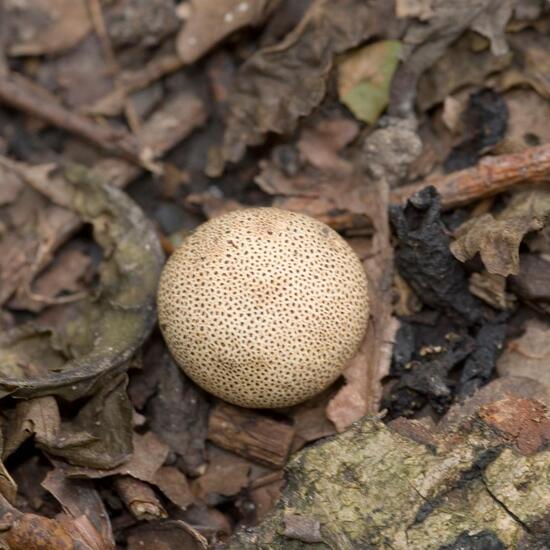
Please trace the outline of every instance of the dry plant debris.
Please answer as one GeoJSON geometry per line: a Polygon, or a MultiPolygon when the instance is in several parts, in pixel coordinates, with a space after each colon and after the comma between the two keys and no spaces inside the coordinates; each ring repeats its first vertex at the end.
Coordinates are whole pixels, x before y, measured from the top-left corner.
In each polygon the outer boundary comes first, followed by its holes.
{"type": "MultiPolygon", "coordinates": [[[[432,550],[542,548],[548,543],[550,504],[548,499],[550,279],[550,77],[549,3],[519,0],[107,0],[5,0],[0,7],[0,548],[109,550],[117,548],[274,549],[383,547],[432,550]],[[157,326],[155,295],[164,260],[206,220],[249,207],[274,207],[313,217],[337,231],[359,257],[371,291],[366,336],[336,381],[304,403],[269,410],[235,407],[202,390],[175,364],[157,326]]],[[[288,343],[297,339],[290,323],[281,328],[288,343]]]]}

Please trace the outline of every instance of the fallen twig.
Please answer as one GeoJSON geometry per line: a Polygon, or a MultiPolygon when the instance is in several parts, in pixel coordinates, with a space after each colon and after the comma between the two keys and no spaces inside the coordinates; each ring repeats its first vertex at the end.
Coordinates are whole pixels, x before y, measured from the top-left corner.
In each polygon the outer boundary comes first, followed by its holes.
{"type": "Polygon", "coordinates": [[[447,209],[467,204],[473,201],[488,197],[505,191],[520,183],[532,183],[550,179],[550,144],[530,148],[520,153],[508,154],[484,158],[474,167],[452,173],[437,179],[427,180],[392,190],[391,197],[391,202],[395,204],[403,203],[415,193],[428,185],[434,186],[440,194],[442,207],[447,209]]]}
{"type": "Polygon", "coordinates": [[[71,112],[49,96],[49,93],[39,94],[35,91],[37,86],[20,75],[0,73],[0,101],[14,108],[27,112],[63,129],[80,136],[113,155],[123,157],[140,165],[143,165],[137,140],[124,129],[100,125],[78,113],[71,112]]]}
{"type": "Polygon", "coordinates": [[[123,105],[126,119],[133,133],[136,134],[140,131],[141,123],[140,118],[133,104],[132,100],[128,97],[120,80],[121,69],[116,58],[106,26],[102,8],[99,0],[88,0],[88,7],[95,31],[98,37],[116,90],[120,95],[123,105]]]}

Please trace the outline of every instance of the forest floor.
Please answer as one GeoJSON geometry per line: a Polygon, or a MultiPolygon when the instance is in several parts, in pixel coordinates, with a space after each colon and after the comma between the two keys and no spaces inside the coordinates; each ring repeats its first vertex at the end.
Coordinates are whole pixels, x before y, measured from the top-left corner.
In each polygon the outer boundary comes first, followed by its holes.
{"type": "MultiPolygon", "coordinates": [[[[528,456],[550,465],[544,452],[550,433],[550,263],[550,4],[542,0],[181,0],[6,0],[0,3],[0,396],[1,400],[0,545],[10,549],[223,548],[237,531],[258,537],[258,547],[273,548],[261,523],[300,491],[284,471],[290,461],[307,470],[304,461],[336,440],[351,446],[349,426],[365,439],[364,448],[404,453],[395,433],[446,457],[451,448],[446,434],[459,425],[466,449],[511,451],[511,470],[528,456]],[[339,232],[361,258],[369,281],[371,308],[366,338],[341,377],[321,395],[281,411],[234,408],[199,389],[174,363],[157,328],[154,304],[158,276],[166,258],[202,221],[248,206],[273,206],[314,216],[339,232]],[[373,429],[392,439],[374,440],[373,429]]],[[[497,521],[439,530],[436,548],[542,548],[549,535],[550,502],[544,497],[529,519],[514,511],[514,528],[497,521]]],[[[286,514],[282,537],[321,548],[383,548],[381,532],[392,548],[429,548],[379,526],[356,543],[334,539],[329,520],[286,514]]],[[[487,485],[489,458],[474,453],[468,472],[478,466],[487,485]]],[[[417,448],[407,447],[415,460],[429,461],[417,448]]],[[[426,519],[417,509],[410,526],[426,519]]],[[[364,514],[376,524],[376,510],[364,514]]]]}

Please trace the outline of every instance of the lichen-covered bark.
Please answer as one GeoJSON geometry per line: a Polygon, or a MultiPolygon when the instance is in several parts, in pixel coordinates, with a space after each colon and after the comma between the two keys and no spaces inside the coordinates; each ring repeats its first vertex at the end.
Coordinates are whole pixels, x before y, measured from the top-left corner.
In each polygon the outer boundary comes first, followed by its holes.
{"type": "Polygon", "coordinates": [[[391,548],[397,550],[429,550],[451,545],[464,534],[488,533],[499,547],[522,548],[524,544],[536,542],[530,534],[546,531],[545,517],[550,509],[550,450],[524,456],[506,446],[504,439],[476,417],[454,432],[443,436],[434,443],[402,435],[374,418],[366,418],[353,425],[351,429],[301,453],[289,464],[287,488],[277,508],[259,527],[240,531],[229,545],[230,549],[309,550],[330,548],[344,550],[391,548]],[[285,529],[285,520],[296,515],[319,522],[321,535],[316,542],[305,543],[303,536],[285,529]]]}

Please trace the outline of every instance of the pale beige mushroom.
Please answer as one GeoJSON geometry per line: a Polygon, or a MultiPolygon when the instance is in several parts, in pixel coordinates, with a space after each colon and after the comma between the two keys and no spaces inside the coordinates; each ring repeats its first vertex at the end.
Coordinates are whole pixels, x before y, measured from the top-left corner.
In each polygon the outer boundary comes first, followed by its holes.
{"type": "Polygon", "coordinates": [[[368,318],[368,299],[366,275],[358,258],[348,244],[328,226],[308,216],[273,208],[255,208],[228,213],[201,225],[169,259],[162,274],[158,294],[158,310],[160,326],[166,342],[177,363],[195,382],[209,392],[231,403],[245,407],[264,408],[288,406],[305,400],[326,388],[337,378],[356,351],[364,335],[368,318]]]}

